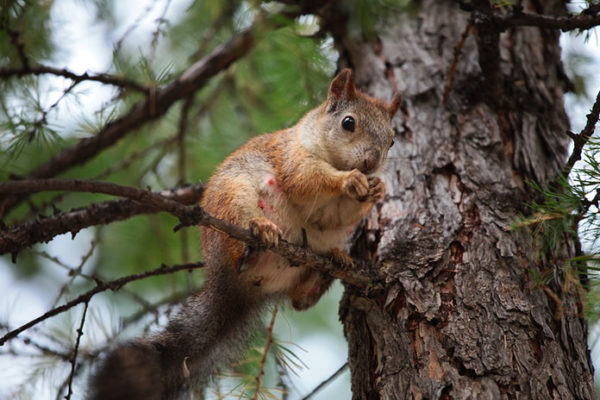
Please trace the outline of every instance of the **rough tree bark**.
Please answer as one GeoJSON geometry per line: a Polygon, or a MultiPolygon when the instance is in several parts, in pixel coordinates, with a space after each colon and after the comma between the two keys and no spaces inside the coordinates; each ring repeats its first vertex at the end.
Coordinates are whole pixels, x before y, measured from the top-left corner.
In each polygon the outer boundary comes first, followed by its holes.
{"type": "MultiPolygon", "coordinates": [[[[561,65],[557,31],[528,27],[511,28],[500,35],[476,19],[461,50],[446,108],[442,104],[446,75],[471,14],[452,1],[426,0],[417,2],[415,14],[398,14],[377,29],[377,36],[368,40],[355,38],[349,30],[337,28],[333,35],[341,55],[340,64],[354,68],[359,86],[380,98],[389,98],[395,89],[405,96],[404,118],[396,117],[397,139],[391,153],[386,179],[388,194],[383,205],[375,212],[354,249],[356,257],[374,258],[387,275],[385,294],[374,299],[347,288],[339,311],[349,344],[353,399],[595,399],[590,357],[586,342],[587,330],[576,285],[553,284],[546,288],[533,284],[530,271],[560,270],[566,258],[573,255],[573,245],[565,245],[563,254],[541,258],[529,233],[505,230],[533,196],[526,181],[549,182],[566,161],[568,123],[562,99],[567,83],[561,65]]],[[[523,2],[527,12],[559,15],[565,12],[562,0],[523,2]]]]}

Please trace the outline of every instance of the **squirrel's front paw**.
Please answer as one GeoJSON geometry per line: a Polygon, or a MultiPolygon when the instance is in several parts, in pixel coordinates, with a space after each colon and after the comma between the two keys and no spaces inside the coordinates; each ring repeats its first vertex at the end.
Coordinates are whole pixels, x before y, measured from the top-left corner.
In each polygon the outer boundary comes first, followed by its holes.
{"type": "Polygon", "coordinates": [[[385,195],[386,188],[384,182],[378,177],[369,177],[368,180],[369,185],[369,189],[366,201],[371,202],[377,202],[383,199],[385,195]]]}
{"type": "Polygon", "coordinates": [[[333,261],[339,264],[343,267],[348,269],[354,267],[354,261],[352,257],[345,251],[341,249],[337,248],[333,248],[331,251],[331,256],[333,261]]]}
{"type": "Polygon", "coordinates": [[[354,169],[345,177],[343,182],[342,187],[343,192],[351,198],[360,201],[364,201],[369,192],[369,183],[366,176],[363,173],[356,169],[354,169]]]}
{"type": "Polygon", "coordinates": [[[249,228],[252,235],[257,238],[268,248],[274,247],[278,245],[282,233],[278,226],[268,219],[263,217],[257,217],[250,220],[249,224],[249,228]]]}

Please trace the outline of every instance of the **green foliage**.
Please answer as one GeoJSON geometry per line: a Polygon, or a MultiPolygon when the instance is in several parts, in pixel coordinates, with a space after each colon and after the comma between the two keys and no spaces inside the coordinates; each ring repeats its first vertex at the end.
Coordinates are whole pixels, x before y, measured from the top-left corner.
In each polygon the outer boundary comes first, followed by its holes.
{"type": "Polygon", "coordinates": [[[501,7],[511,7],[515,5],[515,0],[492,0],[492,2],[491,2],[494,6],[501,7]]]}
{"type": "Polygon", "coordinates": [[[378,23],[391,23],[388,18],[391,14],[397,16],[399,12],[410,13],[415,5],[415,2],[411,0],[352,0],[345,3],[349,20],[348,25],[352,35],[361,35],[368,39],[374,38],[375,28],[378,23]]]}
{"type": "Polygon", "coordinates": [[[21,65],[21,60],[17,48],[14,44],[14,34],[18,34],[19,40],[30,63],[38,61],[51,55],[55,48],[51,40],[51,31],[49,15],[54,1],[36,1],[2,0],[0,4],[0,24],[3,28],[0,32],[0,65],[4,66],[8,65],[15,66],[21,65]],[[27,29],[34,26],[36,29],[27,29]]]}
{"type": "Polygon", "coordinates": [[[589,290],[586,295],[586,315],[592,323],[600,319],[600,310],[598,304],[600,297],[600,247],[600,215],[599,211],[600,189],[600,140],[592,139],[586,143],[583,162],[571,172],[569,181],[560,176],[551,186],[542,186],[532,183],[532,187],[539,193],[541,201],[530,204],[530,214],[515,221],[511,227],[515,229],[526,227],[534,235],[539,265],[551,266],[551,268],[531,269],[532,281],[538,285],[547,285],[553,282],[561,286],[567,284],[576,276],[583,277],[589,290]],[[557,259],[555,255],[563,253],[568,239],[580,243],[585,252],[568,259],[557,259]]]}
{"type": "Polygon", "coordinates": [[[539,193],[542,200],[541,202],[533,202],[530,206],[531,215],[517,219],[510,227],[514,229],[524,227],[530,227],[534,236],[540,238],[538,247],[540,256],[556,253],[563,244],[565,236],[573,236],[576,232],[577,224],[576,220],[578,215],[577,212],[581,206],[581,199],[577,195],[575,188],[568,183],[565,179],[559,178],[558,182],[558,187],[543,187],[534,182],[529,183],[533,189],[539,193]]]}
{"type": "MultiPolygon", "coordinates": [[[[177,186],[181,182],[205,181],[222,159],[253,136],[291,126],[310,109],[325,99],[329,81],[335,70],[336,53],[329,38],[310,37],[318,28],[318,18],[307,16],[294,21],[279,19],[280,28],[265,31],[248,55],[211,80],[190,98],[187,110],[181,101],[172,106],[164,117],[144,125],[84,163],[68,170],[60,178],[95,179],[156,190],[177,186]]],[[[25,175],[63,150],[72,147],[82,138],[91,137],[147,98],[138,91],[95,83],[81,83],[73,86],[70,80],[49,75],[0,78],[0,181],[25,175]]],[[[146,86],[159,88],[169,84],[192,64],[248,26],[255,15],[268,9],[263,3],[231,0],[193,1],[179,17],[160,22],[152,17],[166,2],[150,2],[124,19],[115,0],[96,0],[78,4],[91,9],[97,24],[110,32],[124,32],[119,36],[105,35],[106,47],[97,52],[107,52],[112,61],[103,72],[146,86]],[[153,33],[142,39],[135,34],[149,24],[153,33]]],[[[10,265],[10,257],[3,257],[0,268],[13,268],[18,280],[32,285],[45,281],[39,292],[50,292],[49,297],[61,304],[94,287],[93,277],[107,280],[167,265],[202,259],[198,228],[188,228],[174,234],[176,219],[166,213],[149,216],[139,216],[79,233],[77,238],[94,237],[97,242],[90,258],[78,266],[62,259],[89,249],[40,244],[19,254],[16,265],[10,265]],[[44,251],[59,257],[53,262],[44,251]]],[[[171,301],[202,286],[203,272],[194,272],[156,277],[133,283],[114,293],[93,297],[100,303],[89,311],[81,358],[82,362],[90,361],[93,352],[116,334],[119,314],[123,326],[137,326],[137,332],[157,324],[160,315],[171,312],[171,301]],[[115,308],[108,317],[95,312],[107,307],[115,308]],[[102,332],[93,338],[87,332],[102,332]],[[138,312],[153,309],[142,317],[138,312]]],[[[51,10],[63,0],[41,2],[15,1],[1,8],[2,23],[21,36],[29,65],[41,64],[69,68],[63,61],[61,43],[52,43],[58,26],[51,19],[51,10]]],[[[10,212],[5,222],[9,224],[113,199],[104,195],[48,192],[34,195],[10,212]]],[[[303,364],[294,345],[278,339],[276,335],[265,364],[265,380],[258,398],[279,398],[283,397],[278,382],[284,368],[291,372],[303,364]]],[[[223,388],[214,392],[251,397],[265,340],[264,333],[258,336],[248,359],[234,370],[234,376],[219,382],[223,388]]],[[[68,375],[70,364],[52,354],[41,352],[38,363],[31,371],[31,381],[61,382],[68,375]]],[[[50,347],[69,353],[74,345],[79,312],[75,312],[68,321],[60,318],[40,325],[40,331],[62,335],[50,347]],[[57,325],[64,329],[54,333],[57,325]]],[[[0,29],[0,68],[23,66],[19,51],[5,29],[0,29]]],[[[323,309],[303,315],[306,332],[331,328],[333,319],[318,315],[323,309]]],[[[335,296],[318,306],[330,308],[325,313],[332,314],[336,306],[335,296]]],[[[36,395],[38,389],[25,385],[18,396],[36,395]]],[[[378,9],[406,3],[380,0],[378,9]]],[[[375,19],[371,9],[362,4],[364,10],[375,19]]],[[[334,295],[341,295],[339,286],[334,295]]]]}

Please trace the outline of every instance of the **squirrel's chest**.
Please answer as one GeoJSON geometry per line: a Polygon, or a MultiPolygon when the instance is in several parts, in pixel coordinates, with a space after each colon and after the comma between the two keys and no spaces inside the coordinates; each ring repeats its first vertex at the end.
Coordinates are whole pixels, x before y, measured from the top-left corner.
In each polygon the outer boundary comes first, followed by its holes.
{"type": "Polygon", "coordinates": [[[261,177],[258,189],[258,196],[257,205],[265,217],[277,224],[282,231],[286,240],[298,244],[302,244],[306,237],[309,247],[318,252],[326,252],[335,247],[341,248],[353,233],[355,226],[364,215],[362,204],[348,198],[327,196],[318,196],[306,203],[300,204],[289,199],[279,186],[275,174],[271,172],[264,172],[261,177]]]}

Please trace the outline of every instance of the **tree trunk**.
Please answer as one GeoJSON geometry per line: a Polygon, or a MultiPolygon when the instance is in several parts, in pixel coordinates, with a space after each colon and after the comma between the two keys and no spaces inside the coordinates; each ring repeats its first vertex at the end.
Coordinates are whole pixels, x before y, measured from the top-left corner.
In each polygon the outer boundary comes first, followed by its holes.
{"type": "MultiPolygon", "coordinates": [[[[542,255],[529,232],[506,230],[535,194],[526,183],[531,180],[542,184],[552,179],[564,163],[568,144],[568,123],[562,99],[567,82],[561,67],[558,32],[533,28],[513,28],[499,35],[477,21],[468,33],[457,62],[447,105],[442,104],[445,80],[470,15],[453,1],[423,0],[411,12],[390,17],[369,40],[353,37],[351,30],[337,28],[333,33],[341,55],[340,64],[354,68],[359,87],[377,97],[388,100],[395,89],[404,95],[404,117],[396,117],[397,136],[386,174],[387,196],[382,206],[373,214],[353,251],[358,258],[372,258],[387,276],[385,293],[375,299],[348,287],[339,310],[349,344],[353,399],[594,399],[593,375],[578,285],[553,283],[546,286],[533,282],[531,272],[563,271],[564,260],[573,255],[573,245],[565,244],[562,254],[542,255]]],[[[565,12],[562,0],[524,2],[527,12],[558,14],[565,12]]]]}

